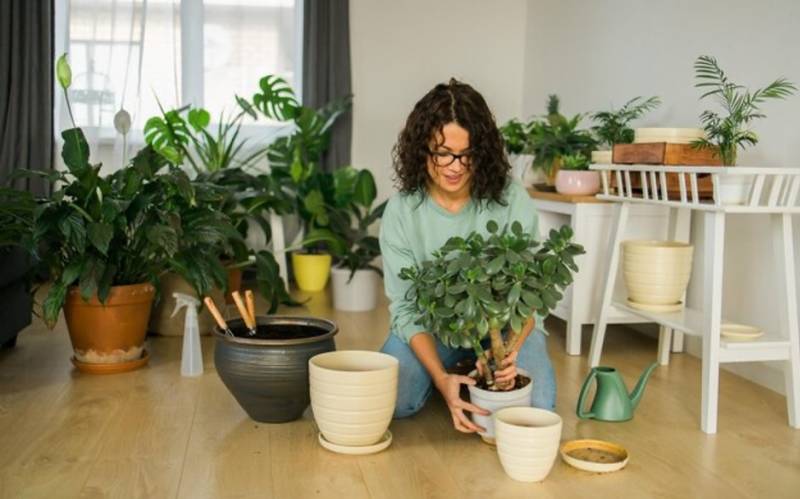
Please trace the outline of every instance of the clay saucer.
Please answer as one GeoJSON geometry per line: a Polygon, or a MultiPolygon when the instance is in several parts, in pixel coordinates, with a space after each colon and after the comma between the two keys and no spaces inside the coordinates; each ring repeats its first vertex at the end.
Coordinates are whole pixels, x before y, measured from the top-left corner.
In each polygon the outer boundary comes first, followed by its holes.
{"type": "Polygon", "coordinates": [[[80,361],[73,356],[71,360],[73,364],[79,371],[90,374],[111,374],[131,371],[143,366],[149,361],[150,356],[148,350],[143,350],[142,354],[140,358],[118,363],[88,363],[80,361]]]}
{"type": "Polygon", "coordinates": [[[613,443],[600,440],[572,440],[563,444],[560,451],[563,460],[575,468],[596,473],[606,473],[616,471],[626,466],[629,458],[627,450],[623,447],[613,443]]]}

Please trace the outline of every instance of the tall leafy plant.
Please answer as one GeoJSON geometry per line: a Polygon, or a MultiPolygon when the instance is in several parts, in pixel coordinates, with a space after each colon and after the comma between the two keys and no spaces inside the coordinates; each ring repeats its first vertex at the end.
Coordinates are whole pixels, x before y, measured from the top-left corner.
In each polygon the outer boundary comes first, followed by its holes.
{"type": "Polygon", "coordinates": [[[634,131],[630,126],[631,122],[642,117],[659,106],[661,102],[660,97],[654,96],[644,99],[641,95],[629,100],[619,110],[600,111],[591,116],[596,125],[591,128],[599,140],[599,144],[611,147],[615,144],[623,144],[632,143],[634,139],[634,131]]]}
{"type": "Polygon", "coordinates": [[[499,386],[493,383],[494,373],[508,354],[518,348],[527,333],[523,328],[536,314],[547,315],[563,297],[562,290],[572,282],[574,272],[578,271],[574,258],[584,252],[582,247],[571,242],[572,232],[568,226],[550,232],[549,238],[541,244],[517,222],[500,230],[496,222],[487,222],[487,237],[475,231],[465,238],[453,237],[434,253],[432,259],[417,266],[401,269],[400,277],[411,282],[407,296],[414,304],[420,323],[447,346],[473,348],[487,384],[499,390],[511,390],[515,385],[499,386]],[[491,359],[481,343],[488,337],[490,342],[491,359]]]}
{"type": "Polygon", "coordinates": [[[28,192],[0,186],[0,253],[3,249],[13,246],[18,246],[30,249],[32,241],[32,230],[34,209],[36,205],[33,196],[28,192]]]}
{"type": "Polygon", "coordinates": [[[556,95],[550,95],[547,104],[547,114],[544,118],[531,123],[528,133],[528,144],[526,152],[534,155],[533,167],[544,170],[546,174],[551,174],[556,163],[564,155],[580,153],[588,157],[596,146],[596,141],[589,131],[579,128],[584,115],[576,114],[571,118],[567,118],[559,112],[560,102],[556,95]]]}
{"type": "Polygon", "coordinates": [[[797,89],[795,85],[784,78],[778,78],[765,87],[751,91],[743,86],[732,82],[713,56],[702,55],[694,63],[696,82],[695,87],[705,90],[700,99],[711,97],[723,108],[723,113],[707,110],[700,115],[706,137],[695,142],[695,147],[717,147],[723,164],[729,166],[736,164],[738,150],[758,144],[758,135],[749,127],[754,120],[765,117],[760,108],[761,104],[772,99],[784,99],[794,94],[797,89]]]}

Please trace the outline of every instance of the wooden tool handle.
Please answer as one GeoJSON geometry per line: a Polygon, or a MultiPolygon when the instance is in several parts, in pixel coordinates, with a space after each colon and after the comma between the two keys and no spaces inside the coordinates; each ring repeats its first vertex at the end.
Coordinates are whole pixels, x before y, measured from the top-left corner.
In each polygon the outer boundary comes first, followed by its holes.
{"type": "Polygon", "coordinates": [[[233,299],[236,306],[246,325],[250,329],[254,329],[254,325],[253,323],[239,291],[233,291],[232,294],[233,299]]]}
{"type": "Polygon", "coordinates": [[[204,302],[206,306],[212,315],[219,327],[224,330],[227,330],[228,328],[227,324],[219,310],[216,306],[212,298],[208,296],[204,298],[204,302]]]}
{"type": "Polygon", "coordinates": [[[254,295],[253,291],[249,289],[245,291],[245,300],[250,318],[255,328],[257,324],[255,309],[254,295]]]}

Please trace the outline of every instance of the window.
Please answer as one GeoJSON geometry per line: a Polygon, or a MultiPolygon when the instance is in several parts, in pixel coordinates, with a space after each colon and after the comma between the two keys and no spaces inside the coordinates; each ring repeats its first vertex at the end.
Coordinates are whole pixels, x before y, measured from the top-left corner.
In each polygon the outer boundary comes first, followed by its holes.
{"type": "MultiPolygon", "coordinates": [[[[159,113],[159,102],[166,108],[175,108],[189,103],[204,107],[216,118],[222,111],[237,112],[234,95],[251,96],[257,87],[259,78],[266,74],[277,74],[285,78],[300,95],[302,4],[299,0],[98,0],[70,0],[57,11],[57,36],[62,45],[57,52],[68,52],[73,71],[73,82],[70,95],[77,124],[106,138],[114,138],[113,117],[120,108],[125,108],[133,117],[134,138],[148,118],[159,113]]],[[[70,125],[66,116],[60,111],[62,129],[70,125]]]]}

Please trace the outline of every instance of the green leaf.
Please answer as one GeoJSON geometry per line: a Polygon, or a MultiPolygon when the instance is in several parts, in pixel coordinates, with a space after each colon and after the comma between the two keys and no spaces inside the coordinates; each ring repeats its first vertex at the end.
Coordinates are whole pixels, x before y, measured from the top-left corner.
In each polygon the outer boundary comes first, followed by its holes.
{"type": "Polygon", "coordinates": [[[499,255],[490,261],[486,268],[486,272],[490,275],[495,274],[501,270],[506,261],[505,255],[499,255]]]}
{"type": "Polygon", "coordinates": [[[210,113],[204,109],[200,108],[194,108],[189,111],[187,116],[189,124],[196,130],[199,131],[205,129],[209,125],[210,121],[210,113]]]}
{"type": "Polygon", "coordinates": [[[529,306],[534,309],[538,309],[542,307],[543,303],[541,299],[534,293],[527,290],[523,290],[521,295],[522,297],[522,301],[529,306]]]}
{"type": "Polygon", "coordinates": [[[523,232],[523,228],[520,222],[515,220],[512,224],[511,229],[512,229],[512,233],[517,236],[522,236],[523,232]]]}
{"type": "Polygon", "coordinates": [[[72,74],[70,66],[67,60],[67,54],[65,53],[58,58],[56,65],[56,75],[60,86],[65,90],[66,90],[70,87],[72,78],[72,74]]]}
{"type": "Polygon", "coordinates": [[[264,114],[267,118],[283,121],[295,118],[298,114],[300,106],[296,99],[293,91],[290,85],[282,78],[275,75],[267,75],[260,79],[259,85],[261,92],[254,95],[252,100],[255,107],[264,114]]]}
{"type": "Polygon", "coordinates": [[[497,232],[499,227],[498,226],[497,222],[493,221],[495,220],[492,220],[488,221],[486,226],[487,230],[490,234],[493,234],[497,232]]]}
{"type": "Polygon", "coordinates": [[[66,286],[70,286],[80,275],[82,270],[83,262],[84,261],[76,259],[69,263],[64,270],[61,276],[60,282],[66,286]]]}
{"type": "Polygon", "coordinates": [[[373,176],[370,171],[364,169],[359,172],[355,183],[353,197],[354,202],[366,208],[370,207],[376,197],[377,190],[373,176]]]}
{"type": "Polygon", "coordinates": [[[63,160],[70,172],[76,177],[82,177],[85,173],[91,167],[89,163],[90,151],[88,143],[81,128],[73,128],[62,131],[61,135],[64,141],[61,154],[63,160]]]}
{"type": "Polygon", "coordinates": [[[236,101],[245,113],[247,113],[251,118],[256,119],[257,117],[255,110],[249,101],[237,95],[235,97],[236,101]]]}
{"type": "Polygon", "coordinates": [[[310,213],[316,215],[321,214],[325,212],[325,204],[324,199],[322,193],[318,190],[313,190],[307,194],[303,200],[303,204],[305,209],[310,213]]]}
{"type": "Polygon", "coordinates": [[[66,297],[67,287],[63,282],[55,282],[48,292],[42,306],[44,319],[49,328],[51,329],[55,326],[66,297]]]}
{"type": "Polygon", "coordinates": [[[507,299],[507,303],[512,306],[516,304],[520,297],[522,287],[520,282],[516,282],[512,287],[508,295],[507,299]]]}
{"type": "Polygon", "coordinates": [[[88,227],[88,236],[90,241],[96,249],[97,248],[103,255],[107,254],[109,244],[113,236],[113,227],[107,223],[90,223],[88,227]]]}

